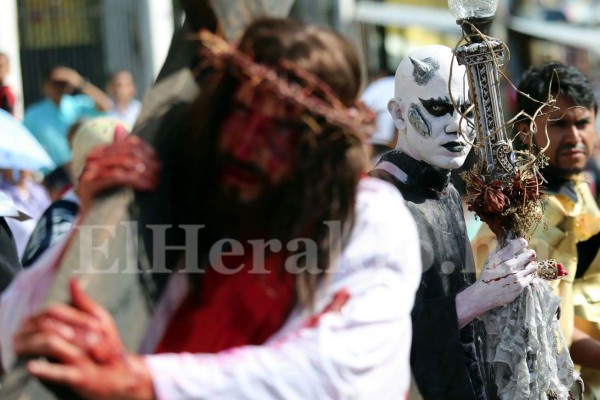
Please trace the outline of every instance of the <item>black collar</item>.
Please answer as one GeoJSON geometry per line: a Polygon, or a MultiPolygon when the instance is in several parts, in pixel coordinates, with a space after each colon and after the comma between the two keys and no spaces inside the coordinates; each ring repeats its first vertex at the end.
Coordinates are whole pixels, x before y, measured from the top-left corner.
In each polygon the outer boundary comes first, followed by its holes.
{"type": "Polygon", "coordinates": [[[441,171],[435,168],[423,161],[418,161],[404,153],[397,150],[393,150],[383,155],[378,164],[386,161],[392,163],[406,173],[408,177],[404,184],[411,187],[425,189],[438,193],[443,192],[448,186],[450,182],[450,171],[445,170],[441,171]]]}

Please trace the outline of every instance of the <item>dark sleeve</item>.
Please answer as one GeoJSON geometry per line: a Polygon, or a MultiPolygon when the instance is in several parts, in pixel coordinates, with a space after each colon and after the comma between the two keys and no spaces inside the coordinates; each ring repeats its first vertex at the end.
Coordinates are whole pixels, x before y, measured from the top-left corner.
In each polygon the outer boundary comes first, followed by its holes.
{"type": "Polygon", "coordinates": [[[577,244],[577,254],[578,254],[576,275],[575,278],[582,278],[585,274],[598,254],[600,247],[600,233],[598,233],[585,241],[579,242],[577,244]]]}
{"type": "Polygon", "coordinates": [[[21,269],[21,265],[18,256],[14,239],[9,227],[4,218],[0,218],[0,293],[2,293],[10,283],[14,277],[21,269]]]}
{"type": "Polygon", "coordinates": [[[45,211],[40,218],[31,234],[22,256],[22,265],[25,269],[30,266],[50,247],[62,239],[64,235],[68,234],[75,223],[79,210],[79,205],[73,202],[65,200],[58,200],[51,204],[45,211]]]}
{"type": "Polygon", "coordinates": [[[428,300],[420,299],[418,292],[412,314],[413,328],[413,340],[411,352],[411,365],[416,383],[424,399],[431,400],[461,399],[463,400],[476,399],[471,380],[467,369],[464,351],[456,313],[455,297],[451,296],[428,300]]]}

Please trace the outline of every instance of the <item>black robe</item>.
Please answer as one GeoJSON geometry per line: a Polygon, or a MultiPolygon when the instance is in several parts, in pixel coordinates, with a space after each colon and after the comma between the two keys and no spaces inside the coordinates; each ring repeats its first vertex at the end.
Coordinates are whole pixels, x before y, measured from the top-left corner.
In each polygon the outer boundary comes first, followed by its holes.
{"type": "Polygon", "coordinates": [[[383,156],[378,166],[370,175],[389,181],[399,189],[416,222],[420,238],[423,266],[423,271],[412,314],[413,330],[413,340],[411,352],[411,365],[415,381],[424,399],[478,400],[495,398],[492,379],[488,378],[481,360],[484,336],[482,324],[476,320],[459,330],[455,302],[456,295],[476,280],[474,262],[468,238],[459,194],[450,182],[450,174],[441,172],[400,152],[392,151],[383,156]],[[385,162],[391,163],[407,175],[404,182],[382,168],[385,162]]]}

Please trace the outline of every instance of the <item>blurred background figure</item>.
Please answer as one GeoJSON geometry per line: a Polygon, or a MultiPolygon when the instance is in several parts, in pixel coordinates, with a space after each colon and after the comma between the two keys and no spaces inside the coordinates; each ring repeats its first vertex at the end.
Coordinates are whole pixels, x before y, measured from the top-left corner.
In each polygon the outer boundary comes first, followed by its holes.
{"type": "MultiPolygon", "coordinates": [[[[62,198],[64,194],[73,188],[76,180],[71,170],[71,163],[58,167],[53,170],[44,176],[43,182],[42,182],[48,192],[52,202],[54,202],[62,198]]],[[[85,122],[90,118],[84,117],[79,119],[68,128],[67,135],[67,142],[69,143],[69,147],[72,151],[72,141],[76,132],[81,126],[85,122]]]]}
{"type": "Polygon", "coordinates": [[[126,123],[129,127],[133,126],[141,110],[141,102],[135,98],[136,94],[136,87],[131,72],[127,70],[120,70],[113,73],[108,81],[106,90],[113,102],[110,110],[109,115],[118,119],[126,123]]]}
{"type": "Polygon", "coordinates": [[[80,118],[98,116],[110,109],[112,103],[109,97],[101,90],[89,82],[73,69],[63,66],[55,66],[45,73],[42,86],[45,99],[35,103],[26,109],[24,123],[44,148],[57,166],[62,166],[70,162],[72,155],[67,139],[67,133],[70,126],[80,118]]]}
{"type": "Polygon", "coordinates": [[[8,86],[7,81],[8,74],[10,73],[10,64],[8,56],[4,53],[0,52],[0,109],[2,109],[13,115],[14,115],[14,109],[15,99],[14,94],[10,86],[8,86]]]}
{"type": "Polygon", "coordinates": [[[73,184],[73,178],[71,172],[67,168],[63,167],[58,167],[53,170],[44,176],[42,183],[48,192],[51,202],[55,201],[61,198],[65,192],[72,188],[73,184]]]}
{"type": "Polygon", "coordinates": [[[375,79],[369,84],[361,96],[361,100],[371,109],[376,113],[376,131],[370,141],[372,146],[371,161],[373,166],[375,166],[383,153],[387,152],[395,147],[397,139],[397,131],[395,127],[394,122],[387,108],[388,101],[394,97],[394,78],[393,73],[386,71],[382,71],[376,75],[375,79]]]}
{"type": "Polygon", "coordinates": [[[40,144],[21,122],[5,111],[0,109],[0,190],[13,207],[26,216],[21,215],[6,220],[13,234],[19,256],[21,255],[31,232],[35,225],[35,219],[39,217],[49,204],[50,200],[44,187],[35,180],[36,172],[42,169],[52,170],[55,165],[40,144]]]}
{"type": "Polygon", "coordinates": [[[80,204],[76,191],[77,187],[76,183],[83,170],[88,155],[94,148],[120,140],[129,133],[125,123],[112,117],[96,117],[98,118],[80,120],[74,124],[69,131],[69,142],[72,146],[73,157],[71,170],[74,177],[75,185],[71,185],[68,189],[45,210],[35,226],[23,253],[22,260],[23,268],[31,265],[49,248],[59,242],[64,236],[70,232],[79,214],[80,204]]]}
{"type": "Polygon", "coordinates": [[[0,190],[10,198],[18,209],[31,218],[21,221],[10,219],[6,220],[13,234],[16,243],[18,256],[21,257],[25,249],[28,240],[35,227],[37,219],[41,216],[44,211],[50,204],[50,199],[46,190],[41,184],[35,181],[31,171],[2,169],[0,171],[1,177],[0,190]]]}

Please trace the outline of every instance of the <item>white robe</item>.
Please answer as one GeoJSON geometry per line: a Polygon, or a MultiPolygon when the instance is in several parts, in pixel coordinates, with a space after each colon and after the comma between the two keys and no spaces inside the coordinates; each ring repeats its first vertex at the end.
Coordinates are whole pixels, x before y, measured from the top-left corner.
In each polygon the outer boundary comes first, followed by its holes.
{"type": "MultiPolygon", "coordinates": [[[[293,310],[283,327],[261,346],[243,346],[213,354],[193,354],[189,353],[146,355],[145,359],[151,371],[157,399],[401,399],[407,396],[410,379],[409,359],[412,331],[410,314],[421,273],[421,260],[416,226],[398,191],[388,183],[372,178],[365,178],[360,181],[357,199],[355,224],[349,241],[317,294],[315,310],[324,310],[335,294],[344,289],[351,296],[340,312],[323,313],[315,327],[306,323],[314,314],[298,307],[293,310]]],[[[24,316],[14,316],[17,307],[30,314],[36,305],[19,306],[20,299],[43,298],[38,292],[48,285],[51,274],[35,270],[44,268],[43,264],[22,274],[2,298],[0,305],[0,342],[3,365],[7,369],[14,361],[10,338],[24,316]]],[[[160,303],[142,346],[142,352],[150,353],[159,341],[170,318],[186,295],[186,280],[184,274],[173,274],[160,303]]]]}

